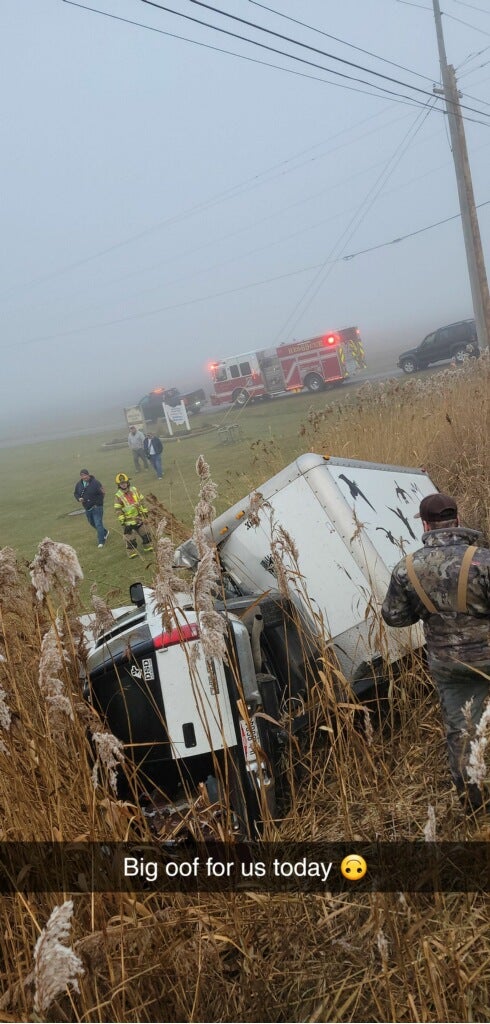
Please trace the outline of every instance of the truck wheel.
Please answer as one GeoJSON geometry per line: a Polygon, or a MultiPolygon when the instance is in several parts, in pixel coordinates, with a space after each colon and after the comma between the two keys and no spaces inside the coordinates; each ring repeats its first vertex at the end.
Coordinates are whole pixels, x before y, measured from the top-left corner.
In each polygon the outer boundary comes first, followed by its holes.
{"type": "Polygon", "coordinates": [[[404,372],[408,374],[412,374],[416,371],[417,367],[415,360],[412,358],[407,358],[402,362],[401,366],[404,372]]]}
{"type": "Polygon", "coordinates": [[[250,400],[249,394],[246,389],[241,389],[234,392],[232,396],[232,400],[234,405],[238,407],[244,407],[250,400]]]}
{"type": "Polygon", "coordinates": [[[306,378],[304,382],[305,385],[309,391],[315,393],[323,390],[324,386],[324,380],[319,374],[315,373],[310,373],[306,378]]]}

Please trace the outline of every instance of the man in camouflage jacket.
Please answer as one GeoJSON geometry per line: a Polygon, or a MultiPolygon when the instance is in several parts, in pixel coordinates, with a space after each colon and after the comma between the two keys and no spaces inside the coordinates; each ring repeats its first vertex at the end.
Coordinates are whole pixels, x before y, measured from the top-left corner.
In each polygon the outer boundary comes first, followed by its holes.
{"type": "Polygon", "coordinates": [[[465,808],[470,812],[488,804],[489,795],[482,783],[470,783],[466,775],[466,766],[469,752],[468,726],[470,719],[474,730],[480,719],[490,692],[490,548],[480,546],[483,536],[476,531],[459,526],[456,501],[447,495],[438,493],[422,499],[419,514],[425,530],[422,539],[423,547],[398,563],[393,571],[382,609],[383,620],[390,626],[404,627],[423,619],[429,668],[439,694],[445,728],[451,774],[465,808]]]}

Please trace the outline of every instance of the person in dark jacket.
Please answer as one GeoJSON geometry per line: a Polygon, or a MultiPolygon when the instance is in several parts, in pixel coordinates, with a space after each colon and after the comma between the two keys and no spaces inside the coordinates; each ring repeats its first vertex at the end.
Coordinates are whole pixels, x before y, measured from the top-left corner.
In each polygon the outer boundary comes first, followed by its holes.
{"type": "Polygon", "coordinates": [[[103,507],[105,491],[100,482],[86,469],[80,470],[80,480],[76,483],[74,493],[74,498],[83,505],[88,522],[97,532],[98,547],[103,548],[110,532],[103,526],[103,507]]]}
{"type": "Polygon", "coordinates": [[[488,804],[489,796],[481,776],[476,779],[470,745],[471,736],[480,721],[490,694],[490,549],[482,544],[482,534],[460,526],[456,501],[445,493],[435,493],[421,500],[419,515],[423,524],[422,548],[400,561],[393,570],[388,591],[382,606],[382,615],[388,626],[406,627],[422,618],[426,640],[429,669],[439,694],[445,730],[451,774],[465,809],[471,812],[488,804]]]}
{"type": "Polygon", "coordinates": [[[144,452],[154,469],[158,479],[163,479],[162,459],[163,446],[160,439],[156,433],[147,433],[145,437],[144,446],[144,452]]]}

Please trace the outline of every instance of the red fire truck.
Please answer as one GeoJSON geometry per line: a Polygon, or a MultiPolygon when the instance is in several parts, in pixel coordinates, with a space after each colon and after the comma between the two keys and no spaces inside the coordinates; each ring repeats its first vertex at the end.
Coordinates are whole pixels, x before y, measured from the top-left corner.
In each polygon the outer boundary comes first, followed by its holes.
{"type": "Polygon", "coordinates": [[[323,389],[328,382],[339,382],[366,367],[359,329],[353,327],[331,332],[311,339],[260,351],[248,352],[213,363],[210,367],[214,390],[210,397],[213,405],[233,403],[237,406],[243,406],[256,399],[299,391],[305,388],[314,393],[323,389]]]}

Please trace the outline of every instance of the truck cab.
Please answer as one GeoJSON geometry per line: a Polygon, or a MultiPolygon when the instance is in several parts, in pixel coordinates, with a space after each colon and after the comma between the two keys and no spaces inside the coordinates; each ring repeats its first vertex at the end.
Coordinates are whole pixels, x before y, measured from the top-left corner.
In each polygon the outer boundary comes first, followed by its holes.
{"type": "Polygon", "coordinates": [[[186,830],[193,817],[189,812],[200,793],[206,793],[215,821],[235,835],[253,837],[258,822],[275,815],[289,739],[307,726],[307,717],[301,713],[316,672],[314,648],[307,655],[300,634],[299,621],[290,602],[272,589],[258,601],[234,590],[224,594],[216,606],[227,626],[227,659],[203,657],[199,618],[187,594],[176,595],[173,628],[162,628],[162,618],[155,607],[153,591],[136,582],[130,589],[133,604],[115,611],[113,624],[97,637],[89,634],[86,695],[109,729],[123,742],[129,770],[119,781],[119,795],[163,806],[178,833],[186,830]]]}

